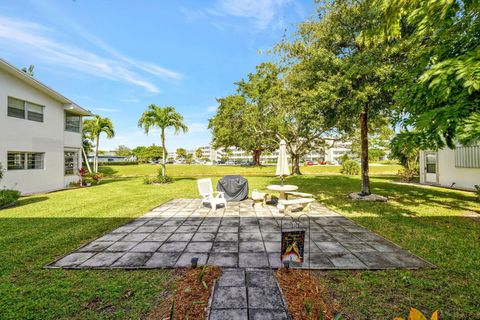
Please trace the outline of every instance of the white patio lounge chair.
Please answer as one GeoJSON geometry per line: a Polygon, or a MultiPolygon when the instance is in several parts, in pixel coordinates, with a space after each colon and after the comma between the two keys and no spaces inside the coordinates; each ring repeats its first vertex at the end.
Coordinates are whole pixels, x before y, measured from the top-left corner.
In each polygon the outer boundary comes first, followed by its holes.
{"type": "Polygon", "coordinates": [[[202,197],[202,205],[206,203],[210,204],[211,208],[216,210],[218,204],[223,204],[226,209],[227,207],[227,202],[224,196],[224,192],[213,192],[212,181],[209,177],[205,179],[201,179],[197,180],[199,192],[202,197]]]}

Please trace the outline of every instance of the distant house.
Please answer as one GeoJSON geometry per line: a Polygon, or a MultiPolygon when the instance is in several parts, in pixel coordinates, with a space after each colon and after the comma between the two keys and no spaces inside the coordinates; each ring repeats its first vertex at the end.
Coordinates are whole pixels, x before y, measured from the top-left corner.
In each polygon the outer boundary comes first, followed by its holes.
{"type": "Polygon", "coordinates": [[[82,117],[93,115],[88,111],[82,108],[67,98],[0,58],[0,162],[5,170],[3,178],[0,182],[0,187],[12,188],[20,191],[24,194],[48,191],[64,188],[70,183],[78,180],[78,170],[81,166],[82,160],[81,152],[82,140],[82,117]]]}
{"type": "MultiPolygon", "coordinates": [[[[107,152],[107,153],[99,155],[98,158],[99,163],[106,162],[133,162],[137,160],[135,156],[118,156],[114,153],[107,152]]],[[[88,160],[89,162],[93,162],[94,158],[94,154],[89,154],[88,156],[88,160]]]]}
{"type": "Polygon", "coordinates": [[[438,185],[448,187],[471,190],[475,189],[474,185],[480,185],[480,145],[466,147],[459,144],[455,149],[446,148],[436,151],[420,151],[420,182],[424,184],[438,185]]]}

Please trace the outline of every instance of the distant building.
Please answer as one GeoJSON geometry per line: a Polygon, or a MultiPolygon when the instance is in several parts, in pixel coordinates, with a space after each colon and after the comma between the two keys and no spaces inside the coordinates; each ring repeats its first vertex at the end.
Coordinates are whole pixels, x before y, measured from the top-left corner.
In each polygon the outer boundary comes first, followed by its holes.
{"type": "MultiPolygon", "coordinates": [[[[326,139],[327,147],[318,148],[318,150],[313,150],[304,156],[303,160],[309,161],[334,163],[338,161],[340,157],[346,154],[352,157],[351,150],[351,142],[335,142],[331,139],[326,139]]],[[[208,160],[213,162],[221,160],[223,156],[230,154],[229,159],[230,160],[241,162],[247,162],[252,161],[252,154],[241,149],[233,147],[228,148],[229,152],[224,148],[214,149],[211,144],[199,147],[202,151],[202,158],[207,158],[208,160]]],[[[276,161],[278,156],[278,150],[271,152],[263,152],[261,156],[261,161],[265,163],[276,161]]]]}
{"type": "Polygon", "coordinates": [[[420,183],[424,184],[435,185],[471,190],[475,189],[474,185],[480,185],[480,145],[466,147],[459,144],[455,149],[446,148],[436,151],[430,151],[426,150],[420,151],[420,183]]]}
{"type": "MultiPolygon", "coordinates": [[[[98,161],[101,162],[133,162],[137,160],[135,156],[117,156],[115,152],[107,152],[98,156],[98,161]]],[[[90,153],[87,158],[89,162],[93,162],[94,158],[94,154],[90,153]]]]}

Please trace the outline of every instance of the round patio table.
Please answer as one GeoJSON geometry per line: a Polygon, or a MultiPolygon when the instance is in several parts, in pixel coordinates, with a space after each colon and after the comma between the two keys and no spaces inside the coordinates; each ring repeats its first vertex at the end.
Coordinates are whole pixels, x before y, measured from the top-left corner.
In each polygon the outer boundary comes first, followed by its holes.
{"type": "Polygon", "coordinates": [[[277,191],[280,193],[279,199],[281,200],[285,200],[286,199],[285,192],[294,191],[298,189],[298,187],[294,185],[268,185],[267,188],[268,190],[277,191]]]}

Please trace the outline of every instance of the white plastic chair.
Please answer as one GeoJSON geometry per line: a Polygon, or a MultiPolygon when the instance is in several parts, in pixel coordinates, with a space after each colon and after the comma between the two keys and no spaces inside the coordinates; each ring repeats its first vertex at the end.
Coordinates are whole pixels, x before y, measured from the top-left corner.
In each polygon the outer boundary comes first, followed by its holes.
{"type": "Polygon", "coordinates": [[[209,177],[205,179],[201,179],[197,180],[199,192],[202,197],[202,205],[206,203],[210,204],[211,208],[216,210],[218,204],[223,204],[226,209],[227,207],[227,202],[224,195],[224,192],[213,192],[212,181],[209,177]]]}

